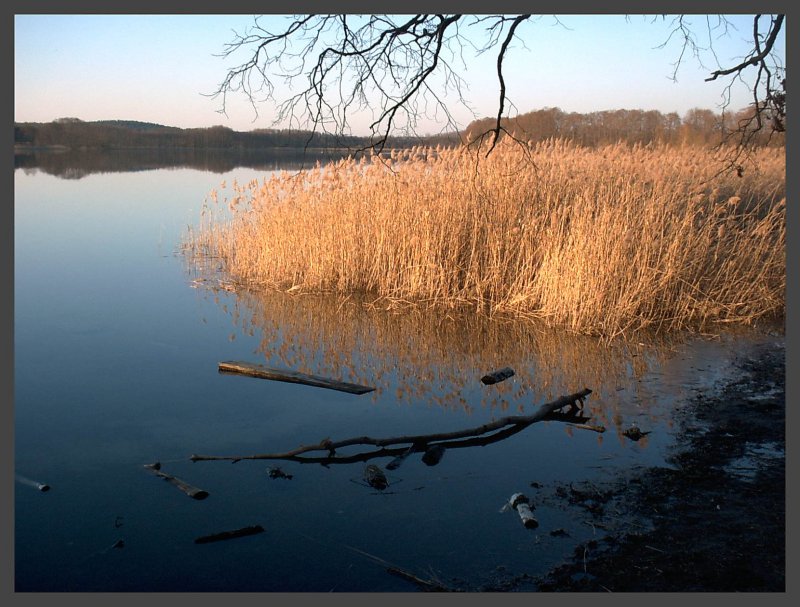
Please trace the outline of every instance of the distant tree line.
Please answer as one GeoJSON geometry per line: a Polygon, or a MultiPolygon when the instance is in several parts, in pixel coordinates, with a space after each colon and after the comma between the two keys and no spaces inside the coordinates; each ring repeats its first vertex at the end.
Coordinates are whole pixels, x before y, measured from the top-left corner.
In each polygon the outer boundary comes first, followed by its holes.
{"type": "Polygon", "coordinates": [[[362,139],[357,137],[346,137],[291,130],[258,130],[247,132],[238,132],[224,126],[184,129],[155,124],[130,121],[106,121],[86,122],[75,119],[61,119],[48,123],[15,123],[15,143],[38,147],[65,146],[72,149],[89,148],[122,149],[148,148],[171,149],[221,149],[234,150],[282,147],[300,148],[309,147],[329,148],[334,147],[358,147],[362,139]]]}
{"type": "MultiPolygon", "coordinates": [[[[236,151],[276,148],[336,148],[359,149],[368,146],[368,138],[283,129],[261,129],[240,133],[224,126],[184,129],[149,123],[122,120],[87,122],[74,118],[62,118],[49,123],[15,123],[15,144],[27,147],[45,147],[61,146],[72,149],[209,149],[236,151]]],[[[642,144],[653,142],[671,144],[717,144],[736,131],[739,124],[751,117],[747,110],[721,115],[706,109],[691,109],[681,118],[677,113],[637,110],[612,110],[587,113],[568,113],[556,108],[545,108],[503,120],[504,131],[521,140],[534,142],[550,138],[565,138],[588,147],[621,141],[642,144]]],[[[474,121],[462,132],[423,137],[395,137],[389,139],[387,146],[401,148],[421,144],[450,146],[465,141],[473,141],[481,134],[490,130],[494,117],[474,121]]],[[[785,134],[765,130],[759,143],[783,145],[785,134]]]]}
{"type": "MultiPolygon", "coordinates": [[[[564,138],[586,146],[597,146],[621,141],[633,144],[661,143],[670,144],[694,144],[717,145],[729,139],[734,139],[740,132],[740,126],[753,119],[753,111],[749,108],[736,113],[719,114],[707,109],[692,108],[682,118],[675,112],[666,114],[653,110],[611,110],[588,113],[567,113],[557,108],[545,108],[540,110],[529,112],[510,119],[503,119],[502,124],[506,132],[517,139],[534,142],[552,138],[564,138]]],[[[491,129],[496,119],[488,118],[471,122],[465,131],[465,138],[471,142],[491,129]]],[[[784,145],[785,133],[766,130],[756,135],[753,143],[764,145],[769,144],[784,145]]]]}

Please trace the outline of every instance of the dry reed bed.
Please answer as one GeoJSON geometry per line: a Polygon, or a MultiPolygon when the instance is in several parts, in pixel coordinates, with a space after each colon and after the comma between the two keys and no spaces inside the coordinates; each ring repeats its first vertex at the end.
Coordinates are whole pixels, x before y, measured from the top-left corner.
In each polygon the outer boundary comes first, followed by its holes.
{"type": "Polygon", "coordinates": [[[471,151],[415,149],[384,162],[377,159],[346,160],[297,175],[281,174],[242,186],[235,184],[228,208],[210,206],[198,231],[190,235],[186,249],[196,256],[218,256],[237,284],[317,292],[370,293],[381,301],[450,306],[466,304],[491,313],[500,312],[535,318],[579,332],[611,337],[641,330],[707,329],[715,322],[749,323],[763,316],[783,314],[785,281],[785,150],[767,148],[756,153],[757,169],[714,177],[721,165],[705,148],[615,145],[592,150],[561,141],[548,141],[525,150],[511,142],[501,144],[488,158],[471,151]]]}

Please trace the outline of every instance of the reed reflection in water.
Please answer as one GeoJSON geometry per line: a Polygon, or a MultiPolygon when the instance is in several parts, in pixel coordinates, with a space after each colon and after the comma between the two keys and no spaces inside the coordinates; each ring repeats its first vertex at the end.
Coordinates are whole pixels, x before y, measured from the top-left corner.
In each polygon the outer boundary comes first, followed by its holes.
{"type": "Polygon", "coordinates": [[[592,423],[616,429],[619,434],[630,425],[621,413],[621,405],[636,398],[642,378],[671,355],[669,343],[610,345],[594,338],[569,334],[529,321],[496,318],[460,310],[379,307],[362,298],[263,291],[239,290],[231,303],[222,304],[218,295],[221,288],[229,292],[233,287],[209,286],[207,293],[219,303],[243,332],[261,339],[257,351],[264,358],[253,362],[375,387],[370,396],[374,402],[393,402],[401,406],[435,406],[473,414],[478,408],[493,416],[527,412],[543,403],[587,387],[594,392],[585,405],[592,416],[592,423]],[[483,386],[479,380],[485,373],[508,365],[515,370],[515,376],[492,386],[483,386]]]}

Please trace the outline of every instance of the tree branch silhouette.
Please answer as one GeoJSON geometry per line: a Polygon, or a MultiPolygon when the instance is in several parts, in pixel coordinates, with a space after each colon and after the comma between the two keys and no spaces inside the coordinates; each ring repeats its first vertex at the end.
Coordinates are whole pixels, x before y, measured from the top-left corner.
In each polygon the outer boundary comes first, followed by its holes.
{"type": "MultiPolygon", "coordinates": [[[[309,143],[317,132],[347,136],[354,113],[371,112],[369,143],[358,149],[382,151],[393,134],[416,136],[416,126],[423,117],[444,119],[443,131],[461,131],[449,107],[456,103],[469,107],[463,91],[467,84],[456,66],[466,67],[464,51],[470,49],[478,56],[491,51],[497,52],[498,110],[490,126],[477,136],[480,141],[491,136],[490,154],[501,136],[511,136],[504,126],[509,103],[504,66],[514,39],[524,42],[517,32],[521,24],[541,17],[529,14],[509,15],[416,14],[399,17],[384,15],[308,15],[290,17],[288,24],[276,33],[263,28],[259,17],[255,18],[254,25],[225,46],[222,57],[231,58],[243,51],[247,59],[231,69],[211,97],[221,98],[221,113],[225,113],[228,94],[241,91],[249,100],[257,119],[259,103],[269,100],[276,104],[275,123],[288,123],[290,128],[312,127],[309,143]],[[276,93],[280,82],[288,86],[289,93],[279,98],[276,93]]],[[[754,15],[751,47],[736,65],[720,66],[711,35],[718,29],[729,36],[730,22],[721,15],[713,26],[711,16],[706,16],[707,46],[701,44],[697,31],[685,14],[673,17],[673,28],[662,48],[674,38],[682,42],[672,78],[688,55],[693,55],[703,67],[701,53],[710,51],[718,65],[705,80],[732,79],[724,93],[724,110],[729,107],[731,86],[755,69],[755,80],[750,86],[754,101],[729,132],[728,143],[736,138],[738,153],[763,140],[760,132],[768,126],[775,132],[785,132],[785,70],[775,53],[775,43],[784,26],[784,15],[754,15]]]]}

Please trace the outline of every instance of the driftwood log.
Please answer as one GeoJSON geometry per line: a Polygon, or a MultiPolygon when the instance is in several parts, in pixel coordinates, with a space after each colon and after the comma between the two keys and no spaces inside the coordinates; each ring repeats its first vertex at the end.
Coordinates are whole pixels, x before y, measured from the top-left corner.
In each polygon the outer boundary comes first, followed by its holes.
{"type": "Polygon", "coordinates": [[[328,437],[316,445],[302,446],[286,452],[243,455],[203,455],[193,454],[190,458],[193,462],[225,460],[235,462],[243,460],[286,460],[304,463],[351,463],[386,456],[401,456],[404,460],[412,451],[429,451],[435,444],[448,449],[489,444],[506,438],[521,431],[530,425],[542,421],[555,421],[578,422],[589,419],[581,414],[583,402],[592,391],[588,388],[542,405],[531,415],[508,416],[474,428],[451,432],[381,438],[362,436],[333,442],[328,437]],[[370,445],[381,448],[374,451],[346,456],[336,456],[336,450],[353,445],[370,445]],[[312,457],[303,455],[315,451],[328,452],[326,457],[312,457]],[[388,448],[393,445],[407,445],[399,448],[388,448]]]}
{"type": "Polygon", "coordinates": [[[243,375],[270,380],[301,384],[341,391],[359,395],[373,391],[375,388],[302,373],[289,370],[284,370],[269,368],[262,365],[236,361],[224,361],[219,363],[219,372],[222,373],[243,375]]]}
{"type": "Polygon", "coordinates": [[[184,493],[190,497],[197,500],[205,499],[210,494],[206,491],[195,487],[178,478],[161,471],[161,465],[158,461],[154,463],[144,465],[145,468],[149,470],[154,474],[162,478],[178,488],[184,493]]]}

